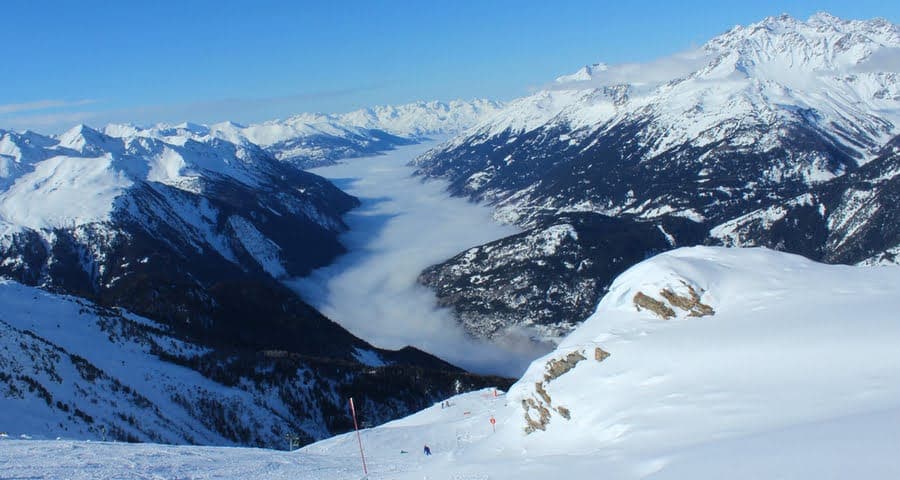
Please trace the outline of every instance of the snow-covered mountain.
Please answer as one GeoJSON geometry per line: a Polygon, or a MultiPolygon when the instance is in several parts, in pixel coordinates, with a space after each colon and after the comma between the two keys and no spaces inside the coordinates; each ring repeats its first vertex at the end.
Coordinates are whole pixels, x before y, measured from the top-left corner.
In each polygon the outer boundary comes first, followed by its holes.
{"type": "MultiPolygon", "coordinates": [[[[821,265],[798,256],[768,250],[695,247],[675,250],[642,262],[618,277],[593,314],[551,353],[535,362],[507,394],[496,398],[489,390],[453,398],[449,409],[437,407],[362,433],[368,459],[383,468],[370,477],[380,479],[390,458],[396,466],[390,478],[503,478],[514,471],[516,478],[587,477],[603,472],[613,478],[807,478],[820,471],[836,477],[853,476],[865,468],[871,478],[890,478],[900,472],[900,462],[892,452],[892,425],[900,415],[900,358],[894,346],[900,339],[900,325],[892,309],[900,290],[900,269],[821,265]],[[430,446],[434,457],[421,458],[422,443],[430,446]]],[[[354,458],[356,437],[345,435],[314,444],[302,450],[312,456],[354,458]]]]}
{"type": "Polygon", "coordinates": [[[362,109],[342,114],[303,114],[293,117],[287,121],[303,122],[311,124],[331,122],[372,130],[380,130],[398,136],[409,138],[418,138],[435,135],[460,133],[477,124],[488,119],[503,107],[503,102],[483,99],[476,99],[469,101],[462,100],[419,102],[395,106],[391,105],[362,109]]]}
{"type": "Polygon", "coordinates": [[[895,478],[900,472],[895,439],[900,412],[900,360],[896,347],[900,332],[893,306],[900,293],[900,269],[820,265],[798,256],[760,248],[693,247],[674,250],[641,262],[618,277],[588,320],[564,340],[555,351],[535,361],[508,393],[489,388],[452,397],[401,420],[316,442],[294,454],[246,449],[219,449],[0,439],[0,458],[10,476],[59,476],[62,471],[75,479],[162,475],[197,478],[235,477],[265,471],[268,478],[357,478],[364,476],[359,447],[363,447],[369,479],[474,478],[514,478],[541,480],[551,477],[594,478],[600,473],[616,479],[827,478],[895,478]],[[93,471],[78,467],[101,458],[93,471]],[[430,446],[431,456],[423,455],[423,446],[430,446]]]}
{"type": "Polygon", "coordinates": [[[343,158],[373,155],[398,146],[414,143],[430,135],[445,135],[458,133],[488,118],[503,106],[499,102],[477,99],[471,101],[455,100],[448,102],[420,102],[396,106],[380,106],[339,114],[304,113],[281,120],[275,120],[245,126],[229,121],[208,126],[186,123],[176,125],[159,125],[146,129],[128,125],[109,125],[104,129],[107,134],[115,136],[143,135],[178,142],[185,138],[201,140],[205,138],[219,138],[238,144],[246,142],[258,145],[279,159],[302,168],[309,168],[331,164],[343,158]]]}
{"type": "Polygon", "coordinates": [[[630,75],[594,68],[586,71],[590,79],[552,83],[551,88],[512,102],[500,114],[418,160],[422,174],[451,177],[456,192],[497,202],[504,219],[527,223],[543,211],[588,210],[611,214],[632,213],[646,219],[672,213],[700,220],[720,218],[745,203],[759,202],[790,187],[820,183],[869,161],[887,141],[900,132],[900,76],[881,60],[900,48],[900,28],[886,21],[844,21],[821,13],[805,23],[783,15],[746,27],[738,27],[714,39],[696,51],[675,57],[666,68],[674,75],[641,81],[641,67],[630,75]]]}
{"type": "MultiPolygon", "coordinates": [[[[803,22],[788,16],[771,17],[752,25],[735,27],[697,49],[641,65],[594,65],[558,79],[539,92],[512,102],[497,115],[416,160],[419,174],[450,179],[452,192],[494,204],[498,219],[541,230],[558,223],[557,218],[574,212],[585,212],[649,223],[665,230],[664,218],[688,218],[711,234],[704,242],[772,246],[830,261],[854,263],[894,258],[899,242],[895,234],[879,235],[880,220],[863,210],[859,185],[847,191],[845,200],[829,200],[823,213],[781,223],[786,232],[769,234],[752,225],[752,218],[778,216],[759,212],[784,209],[785,204],[804,204],[803,196],[868,174],[854,173],[887,154],[900,130],[900,74],[896,70],[900,27],[884,20],[848,21],[820,13],[803,22]],[[862,237],[853,232],[873,232],[862,237]]],[[[870,168],[882,184],[889,185],[897,170],[870,168]]],[[[532,302],[521,302],[515,312],[521,317],[541,306],[532,302]]],[[[490,325],[502,319],[486,315],[477,322],[490,325]]],[[[551,312],[560,314],[573,304],[561,302],[551,312]]],[[[442,269],[461,267],[452,261],[442,269]]],[[[612,276],[597,280],[607,286],[612,276]]],[[[865,187],[865,195],[880,195],[865,187]]],[[[442,297],[445,303],[462,304],[442,297]]]]}
{"type": "Polygon", "coordinates": [[[123,134],[111,136],[80,125],[57,137],[0,131],[0,275],[33,287],[78,296],[84,300],[60,299],[37,289],[3,281],[0,314],[6,351],[0,373],[9,386],[0,396],[10,412],[21,412],[33,434],[82,438],[138,439],[148,441],[276,446],[285,427],[296,431],[304,443],[350,427],[345,418],[329,413],[342,407],[343,395],[355,391],[362,401],[376,404],[372,420],[393,418],[418,408],[441,392],[450,392],[458,377],[460,388],[479,385],[477,376],[467,381],[459,369],[411,347],[395,352],[376,349],[311,308],[278,280],[309,273],[345,251],[336,236],[346,229],[340,217],[359,202],[324,179],[282,162],[251,142],[233,143],[215,136],[123,134]],[[132,354],[139,365],[151,365],[160,375],[131,378],[116,362],[132,354]],[[196,381],[198,390],[174,388],[181,379],[205,379],[196,381]],[[26,416],[25,412],[38,398],[47,406],[26,416]]]}
{"type": "Polygon", "coordinates": [[[458,319],[467,331],[484,338],[500,338],[517,333],[544,341],[557,342],[594,311],[598,299],[607,289],[608,281],[632,265],[653,255],[680,245],[690,245],[702,242],[706,232],[691,220],[668,216],[656,224],[586,212],[574,212],[565,214],[523,233],[469,249],[452,258],[424,270],[418,279],[420,283],[431,288],[436,294],[440,305],[455,308],[458,319]]]}
{"type": "Polygon", "coordinates": [[[358,203],[325,180],[283,164],[252,143],[236,144],[213,138],[202,142],[187,138],[171,143],[147,136],[111,137],[83,125],[74,128],[55,139],[30,133],[1,132],[0,140],[6,165],[0,201],[0,244],[3,252],[2,273],[32,284],[55,285],[70,291],[97,294],[126,290],[158,274],[189,283],[208,282],[249,272],[272,277],[303,274],[326,263],[343,250],[335,236],[345,228],[339,216],[358,203]]]}
{"type": "MultiPolygon", "coordinates": [[[[484,385],[488,380],[449,369],[443,372],[407,365],[417,354],[379,350],[358,341],[352,352],[357,361],[312,357],[282,350],[249,351],[217,349],[187,340],[170,327],[119,309],[103,308],[82,299],[60,295],[0,279],[0,350],[0,380],[3,432],[8,435],[26,435],[38,438],[66,438],[184,444],[282,446],[286,435],[296,435],[303,444],[349,428],[347,419],[329,413],[342,410],[347,395],[355,395],[367,413],[367,422],[385,421],[433,401],[441,391],[447,393],[484,385]],[[384,385],[392,385],[398,391],[378,393],[384,385]],[[399,383],[394,377],[411,373],[415,375],[399,383]]],[[[338,348],[340,338],[329,339],[338,348]]]]}

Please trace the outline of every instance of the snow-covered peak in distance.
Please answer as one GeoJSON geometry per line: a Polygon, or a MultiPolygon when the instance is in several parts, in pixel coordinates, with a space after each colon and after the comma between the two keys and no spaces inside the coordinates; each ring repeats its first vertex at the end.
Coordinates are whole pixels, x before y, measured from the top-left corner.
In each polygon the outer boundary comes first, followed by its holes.
{"type": "Polygon", "coordinates": [[[208,125],[185,123],[175,125],[159,124],[149,128],[141,128],[130,125],[110,124],[103,131],[112,136],[140,135],[160,138],[170,143],[181,144],[190,139],[220,138],[236,144],[251,143],[261,146],[278,158],[304,168],[325,164],[343,158],[373,154],[432,135],[441,135],[458,133],[488,118],[502,108],[501,102],[477,99],[472,101],[454,100],[449,102],[423,101],[397,106],[380,106],[339,114],[303,113],[281,120],[273,120],[255,124],[243,125],[229,121],[208,125]]]}
{"type": "Polygon", "coordinates": [[[360,127],[374,129],[380,129],[392,134],[409,137],[416,137],[428,135],[458,133],[489,117],[502,108],[503,104],[499,102],[485,99],[476,99],[469,101],[463,100],[420,102],[396,106],[381,106],[349,112],[338,116],[341,122],[360,127]]]}
{"type": "Polygon", "coordinates": [[[317,134],[336,135],[351,133],[359,134],[366,130],[378,130],[397,136],[413,138],[429,135],[458,133],[493,115],[504,106],[501,102],[483,99],[470,100],[453,100],[448,102],[434,101],[421,101],[408,104],[376,106],[339,114],[311,113],[302,113],[287,118],[254,124],[244,125],[229,121],[206,125],[187,122],[175,125],[159,124],[149,128],[142,128],[127,124],[108,124],[104,130],[108,135],[117,136],[137,134],[165,137],[205,136],[209,135],[218,136],[237,143],[246,140],[265,147],[289,139],[317,134]]]}
{"type": "Polygon", "coordinates": [[[83,154],[96,154],[111,149],[119,149],[122,143],[84,124],[79,124],[63,133],[58,138],[60,148],[67,148],[83,154]]]}
{"type": "MultiPolygon", "coordinates": [[[[884,19],[845,21],[827,14],[817,14],[805,22],[788,16],[770,17],[756,24],[735,27],[699,48],[642,64],[592,65],[558,78],[539,93],[510,102],[506,109],[481,125],[478,131],[489,136],[509,130],[521,134],[552,123],[594,131],[634,118],[651,118],[658,126],[646,141],[656,143],[649,157],[692,139],[701,146],[725,138],[741,123],[734,120],[732,128],[719,128],[725,120],[741,118],[759,125],[770,125],[782,119],[811,111],[811,117],[824,130],[857,151],[862,162],[897,132],[900,124],[900,74],[896,71],[900,54],[900,28],[884,19]]],[[[775,138],[759,138],[768,145],[775,145],[775,138]]]]}
{"type": "Polygon", "coordinates": [[[266,171],[259,163],[270,157],[258,147],[249,143],[235,144],[211,137],[202,142],[187,138],[181,143],[168,143],[161,139],[128,132],[127,127],[118,127],[116,132],[123,137],[114,137],[83,125],[79,125],[54,138],[29,132],[19,133],[0,131],[0,217],[5,224],[35,229],[68,227],[107,219],[113,207],[113,201],[128,187],[145,181],[156,182],[195,193],[201,189],[199,180],[204,177],[226,178],[252,187],[264,184],[266,171]]]}
{"type": "Polygon", "coordinates": [[[422,101],[396,106],[378,106],[340,114],[305,113],[296,115],[283,120],[274,120],[242,127],[235,124],[217,124],[210,127],[212,131],[228,135],[242,134],[251,141],[264,147],[293,138],[318,134],[336,135],[362,134],[370,130],[377,130],[401,137],[416,138],[428,135],[458,133],[489,117],[502,107],[501,103],[489,100],[477,99],[472,101],[456,100],[448,102],[433,101],[427,102],[422,101]]]}
{"type": "Polygon", "coordinates": [[[28,131],[20,133],[9,131],[0,130],[0,189],[4,188],[16,178],[24,172],[31,169],[33,163],[45,158],[44,149],[56,143],[53,139],[28,131]]]}
{"type": "Polygon", "coordinates": [[[591,65],[586,65],[573,74],[565,75],[559,77],[554,81],[559,84],[564,84],[572,82],[589,81],[597,75],[608,70],[608,65],[604,63],[599,63],[591,65]]]}

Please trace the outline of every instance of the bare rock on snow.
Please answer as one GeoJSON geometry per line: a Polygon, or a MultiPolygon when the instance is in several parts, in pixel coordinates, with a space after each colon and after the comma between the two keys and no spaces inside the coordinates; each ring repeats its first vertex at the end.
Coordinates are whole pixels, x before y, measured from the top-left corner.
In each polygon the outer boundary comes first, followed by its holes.
{"type": "Polygon", "coordinates": [[[634,304],[638,311],[645,309],[652,311],[663,319],[667,320],[675,316],[675,311],[663,302],[655,299],[647,295],[642,292],[638,292],[633,299],[634,304]]]}
{"type": "Polygon", "coordinates": [[[679,295],[670,289],[667,288],[660,291],[660,295],[664,297],[670,304],[687,312],[689,316],[696,317],[700,317],[715,314],[714,308],[700,301],[700,296],[692,286],[682,282],[688,290],[688,296],[679,295]]]}
{"type": "MultiPolygon", "coordinates": [[[[567,420],[571,420],[571,412],[569,408],[561,405],[553,406],[551,397],[546,388],[549,383],[575,368],[578,363],[587,359],[585,353],[580,350],[576,350],[569,353],[564,357],[550,360],[545,364],[545,372],[542,381],[535,382],[535,396],[522,400],[526,424],[525,433],[530,434],[537,430],[545,430],[551,419],[551,410],[555,410],[558,414],[567,420]],[[532,418],[532,410],[538,418],[532,418]]],[[[600,363],[611,355],[598,346],[594,350],[594,359],[600,363]]]]}
{"type": "Polygon", "coordinates": [[[658,293],[665,301],[658,300],[645,294],[640,291],[635,294],[633,302],[638,311],[645,309],[649,310],[656,314],[663,319],[667,320],[676,316],[676,312],[672,307],[685,311],[690,317],[701,317],[715,314],[715,310],[709,305],[701,302],[700,295],[692,286],[683,281],[681,282],[687,290],[687,294],[681,295],[669,288],[664,288],[658,293]]]}

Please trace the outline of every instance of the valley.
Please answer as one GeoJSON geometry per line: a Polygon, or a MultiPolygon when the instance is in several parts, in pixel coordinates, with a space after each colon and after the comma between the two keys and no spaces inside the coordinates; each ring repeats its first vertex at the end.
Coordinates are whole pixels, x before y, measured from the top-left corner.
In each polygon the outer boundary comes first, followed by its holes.
{"type": "MultiPolygon", "coordinates": [[[[175,36],[176,51],[138,37],[178,19],[167,10],[124,35],[103,22],[99,42],[62,23],[42,34],[52,53],[20,31],[7,55],[22,71],[0,94],[0,143],[0,478],[183,478],[541,480],[554,477],[623,479],[900,478],[895,429],[900,417],[900,207],[900,9],[845,4],[836,15],[799,8],[774,16],[751,3],[702,18],[659,4],[661,23],[631,7],[574,0],[578,15],[557,5],[498,12],[490,1],[467,13],[465,2],[397,10],[402,0],[338,18],[353,28],[330,28],[317,4],[197,12],[175,36]],[[229,31],[227,48],[199,29],[210,21],[216,32],[229,31]],[[147,47],[138,54],[108,39],[128,37],[147,47]],[[464,91],[497,97],[427,101],[464,91]],[[152,106],[177,90],[188,103],[152,106]],[[63,51],[81,65],[45,61],[63,51]],[[71,49],[70,38],[93,48],[71,49]]],[[[97,8],[80,4],[69,13],[81,28],[127,2],[97,8]]],[[[16,17],[22,3],[7,7],[12,19],[0,33],[31,23],[16,17]]],[[[185,12],[208,0],[179,5],[185,12]]]]}
{"type": "Polygon", "coordinates": [[[465,333],[449,310],[437,308],[434,292],[416,282],[422,270],[453,256],[462,250],[517,233],[517,228],[499,224],[492,218],[491,209],[448,194],[444,180],[425,181],[412,175],[413,169],[408,163],[422,153],[434,147],[439,142],[429,141],[413,146],[401,147],[378,156],[348,159],[337,165],[315,169],[311,172],[332,180],[338,187],[361,200],[361,205],[342,218],[349,229],[338,238],[349,251],[330,265],[313,271],[309,276],[287,282],[315,307],[353,333],[377,346],[394,349],[411,345],[472,371],[513,376],[520,374],[530,361],[551,348],[531,341],[525,333],[519,338],[513,335],[491,341],[475,339],[465,333]]]}

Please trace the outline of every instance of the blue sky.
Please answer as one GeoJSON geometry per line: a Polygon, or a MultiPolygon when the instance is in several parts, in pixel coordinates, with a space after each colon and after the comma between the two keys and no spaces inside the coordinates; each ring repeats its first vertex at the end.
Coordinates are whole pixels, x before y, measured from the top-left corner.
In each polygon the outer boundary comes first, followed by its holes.
{"type": "Polygon", "coordinates": [[[111,121],[131,121],[136,123],[233,120],[249,123],[305,111],[341,112],[372,105],[438,99],[486,97],[504,100],[520,96],[562,74],[599,61],[614,63],[644,61],[696,46],[737,24],[751,23],[783,12],[802,18],[821,10],[846,18],[882,17],[900,22],[900,2],[859,0],[847,1],[658,2],[552,1],[369,1],[317,2],[259,0],[252,2],[191,0],[173,1],[26,1],[4,2],[2,7],[0,91],[0,127],[56,132],[81,121],[96,126],[111,121]]]}

